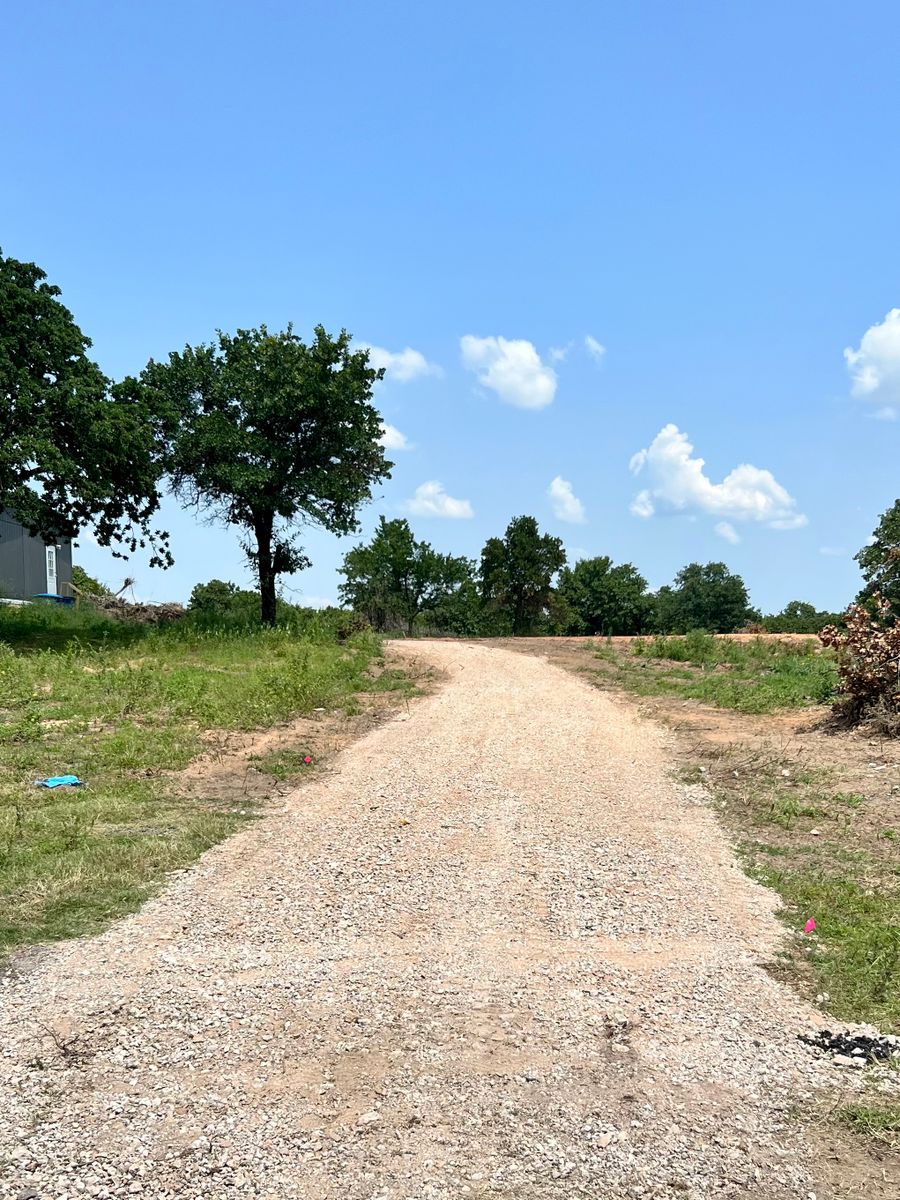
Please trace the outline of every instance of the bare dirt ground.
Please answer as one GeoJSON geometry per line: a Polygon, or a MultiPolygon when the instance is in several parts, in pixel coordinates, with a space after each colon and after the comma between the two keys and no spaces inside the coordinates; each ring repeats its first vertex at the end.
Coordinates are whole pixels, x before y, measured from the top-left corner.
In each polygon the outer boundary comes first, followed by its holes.
{"type": "Polygon", "coordinates": [[[61,1199],[83,1195],[405,1200],[661,1197],[819,1200],[837,1194],[818,1178],[818,1149],[799,1116],[828,1094],[838,1070],[798,1044],[796,1035],[821,1019],[763,969],[782,939],[773,896],[746,879],[698,791],[672,782],[671,734],[543,660],[498,649],[443,642],[398,647],[447,673],[444,687],[342,752],[328,772],[284,798],[279,809],[209,853],[160,897],[98,938],[57,946],[8,976],[0,989],[0,1196],[61,1199]]]}

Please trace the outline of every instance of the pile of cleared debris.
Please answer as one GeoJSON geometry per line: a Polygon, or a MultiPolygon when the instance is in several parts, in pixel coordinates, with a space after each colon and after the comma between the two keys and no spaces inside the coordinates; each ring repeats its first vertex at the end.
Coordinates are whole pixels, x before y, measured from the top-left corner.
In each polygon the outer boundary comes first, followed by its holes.
{"type": "Polygon", "coordinates": [[[154,625],[167,624],[180,620],[185,615],[185,607],[181,604],[172,602],[153,604],[126,600],[121,594],[134,585],[132,580],[127,578],[117,593],[109,591],[101,593],[84,590],[72,584],[72,590],[80,600],[88,603],[104,614],[114,618],[129,622],[154,625]]]}

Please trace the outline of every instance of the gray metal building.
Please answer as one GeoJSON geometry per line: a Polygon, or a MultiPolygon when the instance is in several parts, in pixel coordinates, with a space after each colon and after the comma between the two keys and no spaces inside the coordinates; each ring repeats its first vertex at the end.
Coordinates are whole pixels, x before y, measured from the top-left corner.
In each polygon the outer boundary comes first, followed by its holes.
{"type": "Polygon", "coordinates": [[[39,538],[32,537],[7,511],[0,511],[0,597],[26,599],[41,593],[72,595],[72,549],[70,541],[48,546],[39,538]]]}

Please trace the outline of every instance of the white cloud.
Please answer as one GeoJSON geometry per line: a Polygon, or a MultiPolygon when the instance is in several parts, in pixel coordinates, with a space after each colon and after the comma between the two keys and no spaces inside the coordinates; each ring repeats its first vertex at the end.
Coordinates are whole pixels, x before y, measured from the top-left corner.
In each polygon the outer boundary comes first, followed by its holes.
{"type": "Polygon", "coordinates": [[[720,521],[715,525],[714,529],[717,534],[732,544],[739,544],[741,540],[739,535],[731,523],[724,521],[720,521]]]}
{"type": "Polygon", "coordinates": [[[851,391],[853,396],[877,403],[879,408],[875,415],[883,419],[897,419],[896,405],[900,405],[900,307],[889,310],[882,322],[871,326],[864,334],[857,349],[845,348],[844,357],[851,376],[851,391]]]}
{"type": "Polygon", "coordinates": [[[828,557],[844,557],[848,554],[844,548],[827,546],[821,546],[819,550],[820,555],[828,557]]]}
{"type": "Polygon", "coordinates": [[[550,499],[554,515],[560,520],[572,523],[584,523],[586,519],[584,504],[574,495],[571,483],[558,475],[551,482],[547,490],[547,494],[550,499]]]}
{"type": "Polygon", "coordinates": [[[441,376],[443,372],[441,367],[428,361],[420,351],[407,347],[401,351],[393,352],[381,347],[360,343],[357,348],[368,350],[370,365],[377,369],[385,368],[385,378],[402,383],[406,383],[425,376],[441,376]]]}
{"type": "Polygon", "coordinates": [[[657,435],[649,447],[638,452],[631,459],[630,468],[634,474],[646,469],[651,485],[637,494],[631,506],[632,513],[643,518],[651,517],[658,509],[680,512],[699,512],[726,518],[758,521],[776,529],[794,529],[807,524],[807,518],[797,511],[795,501],[767,470],[744,463],[733,469],[721,483],[714,483],[704,472],[704,459],[693,456],[693,446],[675,424],[667,424],[657,435]]]}
{"type": "Polygon", "coordinates": [[[584,344],[587,351],[597,364],[602,363],[606,353],[606,348],[596,339],[590,335],[586,335],[584,339],[584,344]]]}
{"type": "Polygon", "coordinates": [[[439,481],[428,481],[418,486],[413,497],[406,502],[407,511],[414,515],[455,519],[467,519],[475,516],[470,501],[457,499],[448,495],[439,481]]]}
{"type": "Polygon", "coordinates": [[[548,353],[548,356],[552,362],[561,362],[566,359],[574,343],[571,341],[564,346],[558,347],[551,347],[548,353]]]}
{"type": "Polygon", "coordinates": [[[382,425],[382,434],[379,440],[381,444],[386,450],[399,451],[408,450],[413,448],[412,444],[400,430],[393,426],[383,422],[382,425]]]}
{"type": "Polygon", "coordinates": [[[502,337],[480,337],[465,334],[460,340],[463,366],[478,373],[478,382],[495,392],[506,403],[526,409],[541,409],[552,403],[556,393],[557,377],[553,369],[543,363],[534,345],[528,340],[508,340],[502,337]]]}

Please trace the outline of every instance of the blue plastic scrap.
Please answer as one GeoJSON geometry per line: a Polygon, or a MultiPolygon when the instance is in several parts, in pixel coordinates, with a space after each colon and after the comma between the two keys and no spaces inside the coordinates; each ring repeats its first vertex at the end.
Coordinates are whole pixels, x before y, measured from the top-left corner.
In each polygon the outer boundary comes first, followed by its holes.
{"type": "Polygon", "coordinates": [[[62,786],[84,786],[84,782],[76,775],[63,775],[39,780],[35,780],[35,786],[50,788],[54,788],[62,786]]]}

